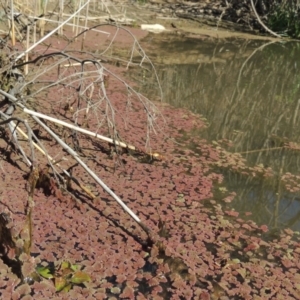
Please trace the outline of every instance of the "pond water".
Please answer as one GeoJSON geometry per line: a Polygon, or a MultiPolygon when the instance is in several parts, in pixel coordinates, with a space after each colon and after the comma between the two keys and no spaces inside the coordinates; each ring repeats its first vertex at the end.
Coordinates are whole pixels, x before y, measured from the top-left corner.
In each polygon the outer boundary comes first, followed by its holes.
{"type": "MultiPolygon", "coordinates": [[[[224,192],[236,192],[236,196],[230,206],[240,212],[252,212],[251,218],[259,224],[266,224],[271,228],[290,228],[300,232],[300,117],[299,113],[300,99],[300,43],[286,42],[236,39],[189,38],[166,35],[149,35],[144,43],[151,44],[148,55],[154,61],[163,92],[165,101],[177,107],[184,107],[204,117],[207,121],[207,128],[194,132],[205,139],[225,149],[222,155],[227,157],[227,163],[221,163],[215,168],[224,175],[224,182],[216,188],[216,198],[223,196],[224,192]]],[[[149,74],[145,71],[141,71],[133,76],[141,83],[142,91],[153,95],[155,76],[149,74]]]]}

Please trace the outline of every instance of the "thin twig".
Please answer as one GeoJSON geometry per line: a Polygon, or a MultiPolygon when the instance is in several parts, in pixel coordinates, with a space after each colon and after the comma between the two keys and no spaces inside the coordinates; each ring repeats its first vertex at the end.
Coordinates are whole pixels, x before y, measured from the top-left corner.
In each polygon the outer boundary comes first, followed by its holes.
{"type": "Polygon", "coordinates": [[[84,4],[73,14],[66,20],[59,25],[49,33],[42,38],[36,43],[34,44],[30,47],[24,51],[18,56],[17,57],[14,61],[16,62],[23,57],[27,53],[34,49],[34,48],[43,42],[49,37],[51,36],[67,23],[88,4],[90,0],[86,0],[88,1],[84,4]]]}
{"type": "Polygon", "coordinates": [[[255,6],[253,2],[253,0],[250,0],[253,11],[258,21],[263,28],[268,32],[276,37],[281,38],[282,38],[281,36],[274,32],[265,25],[260,18],[255,8],[255,6]]]}
{"type": "Polygon", "coordinates": [[[286,148],[284,147],[272,147],[274,148],[270,148],[262,149],[252,150],[241,152],[234,152],[237,154],[247,154],[259,152],[266,151],[280,150],[286,148]]]}

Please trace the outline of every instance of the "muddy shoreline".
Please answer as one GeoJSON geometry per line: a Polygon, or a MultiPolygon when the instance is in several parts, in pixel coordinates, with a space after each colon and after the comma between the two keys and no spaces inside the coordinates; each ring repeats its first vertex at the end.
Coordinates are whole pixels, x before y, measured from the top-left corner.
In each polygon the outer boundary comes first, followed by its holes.
{"type": "Polygon", "coordinates": [[[250,5],[246,4],[241,1],[234,1],[230,4],[219,1],[211,1],[208,3],[205,1],[196,2],[186,1],[181,2],[157,0],[153,0],[144,4],[138,3],[131,4],[138,13],[141,13],[138,23],[145,21],[149,23],[155,22],[164,25],[170,31],[179,34],[201,34],[216,37],[216,38],[241,37],[255,39],[272,39],[274,37],[266,32],[259,23],[250,5]]]}

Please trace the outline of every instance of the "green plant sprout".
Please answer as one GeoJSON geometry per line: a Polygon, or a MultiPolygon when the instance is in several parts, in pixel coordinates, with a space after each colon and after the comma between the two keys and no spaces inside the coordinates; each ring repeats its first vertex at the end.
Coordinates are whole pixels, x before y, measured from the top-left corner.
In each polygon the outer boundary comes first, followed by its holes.
{"type": "Polygon", "coordinates": [[[50,265],[46,266],[38,266],[36,269],[38,274],[42,277],[46,279],[51,279],[54,283],[56,292],[69,292],[73,285],[78,285],[82,284],[91,280],[90,276],[86,273],[80,270],[80,266],[71,263],[67,261],[63,261],[62,263],[57,266],[57,268],[52,268],[50,265]]]}

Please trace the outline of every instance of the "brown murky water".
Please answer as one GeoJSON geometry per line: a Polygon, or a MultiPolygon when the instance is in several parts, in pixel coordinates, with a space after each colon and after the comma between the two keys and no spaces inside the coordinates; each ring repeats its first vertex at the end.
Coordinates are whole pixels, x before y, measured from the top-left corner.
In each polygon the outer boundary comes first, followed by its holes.
{"type": "MultiPolygon", "coordinates": [[[[196,133],[217,146],[222,145],[231,156],[237,156],[239,162],[220,163],[217,168],[223,174],[225,179],[222,185],[216,187],[216,198],[227,192],[235,191],[237,195],[231,204],[238,212],[252,212],[251,219],[260,224],[266,224],[275,229],[289,227],[300,232],[300,118],[299,114],[300,98],[300,79],[299,66],[300,44],[292,42],[286,42],[236,39],[216,39],[205,35],[195,38],[167,35],[149,35],[145,43],[151,46],[148,53],[155,63],[164,94],[164,101],[178,107],[185,107],[207,119],[208,128],[196,133]]],[[[131,75],[140,82],[142,91],[150,93],[152,98],[155,89],[154,76],[146,71],[131,75]]]]}

